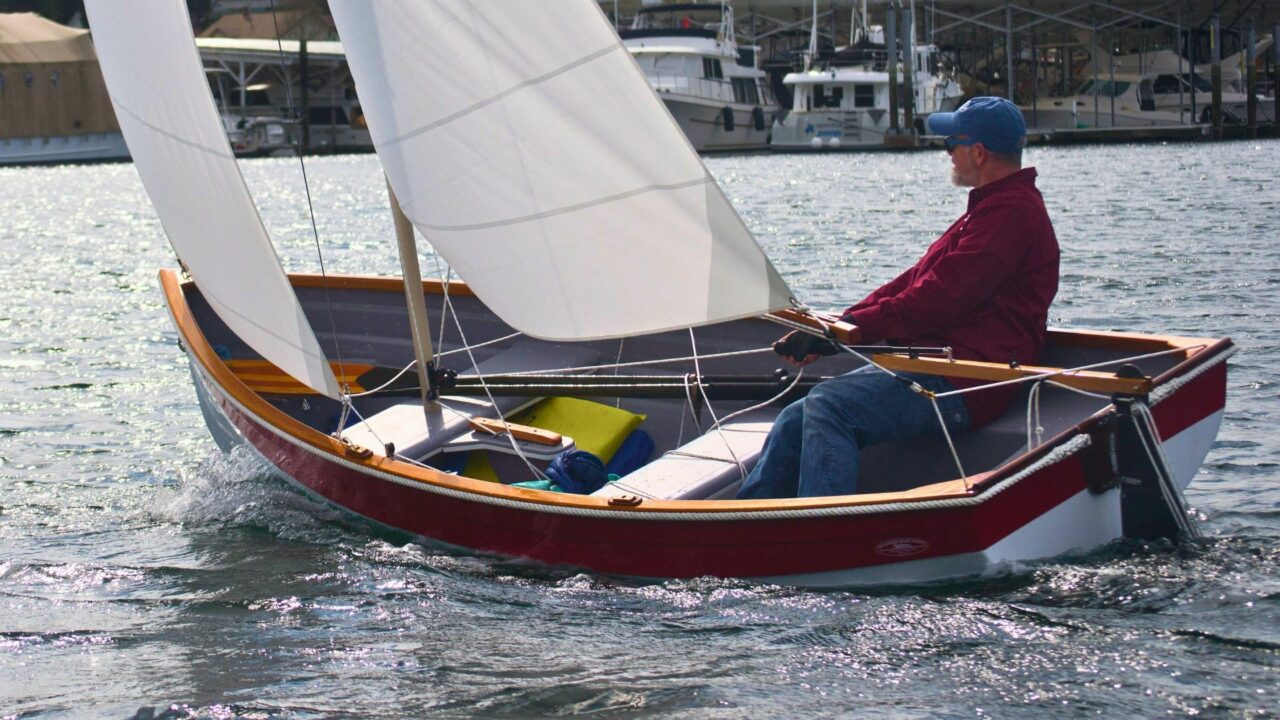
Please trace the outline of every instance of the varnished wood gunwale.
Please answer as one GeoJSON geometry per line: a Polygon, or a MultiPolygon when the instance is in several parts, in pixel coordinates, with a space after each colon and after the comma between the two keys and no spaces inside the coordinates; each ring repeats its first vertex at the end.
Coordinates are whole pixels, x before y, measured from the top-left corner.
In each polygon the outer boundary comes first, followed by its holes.
{"type": "MultiPolygon", "coordinates": [[[[353,457],[341,442],[285,414],[249,388],[218,357],[201,330],[187,302],[179,272],[165,268],[159,272],[164,297],[180,335],[191,356],[226,395],[267,424],[296,441],[344,461],[429,486],[507,500],[551,508],[578,508],[633,513],[697,513],[708,514],[839,508],[969,497],[1034,461],[1075,433],[1067,431],[997,471],[897,492],[828,497],[763,500],[644,500],[639,506],[612,507],[605,498],[537,491],[453,475],[377,455],[366,458],[353,457]]],[[[397,278],[298,274],[289,276],[294,287],[323,287],[403,293],[403,283],[397,278]]],[[[1132,336],[1091,331],[1067,331],[1089,336],[1084,342],[1098,342],[1100,347],[1128,347],[1124,342],[1135,337],[1147,340],[1161,336],[1132,336]]],[[[461,281],[449,283],[448,293],[474,296],[461,281]]],[[[443,284],[438,281],[423,281],[425,293],[443,294],[443,284]]],[[[1084,423],[1090,425],[1102,411],[1084,423]]],[[[1199,340],[1200,345],[1216,342],[1199,340]]]]}
{"type": "MultiPolygon", "coordinates": [[[[318,288],[328,287],[333,289],[356,290],[369,290],[389,292],[403,292],[404,284],[400,278],[381,276],[347,275],[290,274],[289,278],[293,287],[318,288]]],[[[448,282],[448,294],[474,298],[474,293],[465,282],[459,280],[448,282]]],[[[424,292],[429,295],[444,295],[446,284],[436,279],[424,279],[422,283],[424,292]]]]}

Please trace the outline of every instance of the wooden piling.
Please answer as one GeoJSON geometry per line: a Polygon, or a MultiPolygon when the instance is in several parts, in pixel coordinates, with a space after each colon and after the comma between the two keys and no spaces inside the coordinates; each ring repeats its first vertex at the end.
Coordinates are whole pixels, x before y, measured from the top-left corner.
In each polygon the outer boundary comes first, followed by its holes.
{"type": "Polygon", "coordinates": [[[309,59],[307,42],[306,38],[301,38],[299,42],[299,68],[301,124],[302,136],[301,151],[302,155],[310,152],[311,146],[310,121],[309,72],[309,59]]]}
{"type": "Polygon", "coordinates": [[[1015,94],[1016,85],[1014,58],[1013,10],[1011,2],[1006,0],[1005,7],[1005,45],[1006,67],[1006,97],[1011,102],[1016,103],[1015,94]]]}
{"type": "Polygon", "coordinates": [[[902,7],[901,12],[902,19],[901,26],[901,32],[904,61],[903,86],[904,104],[903,111],[905,132],[914,137],[915,133],[914,118],[914,86],[913,77],[915,73],[914,43],[912,42],[913,18],[912,11],[907,7],[902,7]]]}
{"type": "Polygon", "coordinates": [[[1199,40],[1199,26],[1191,25],[1188,31],[1187,41],[1189,66],[1189,71],[1191,79],[1190,86],[1190,99],[1191,123],[1195,124],[1202,122],[1197,112],[1197,83],[1195,82],[1199,40]]]}
{"type": "Polygon", "coordinates": [[[1220,19],[1216,14],[1212,19],[1210,25],[1210,42],[1212,99],[1212,139],[1220,141],[1223,137],[1222,85],[1220,19]]]}
{"type": "Polygon", "coordinates": [[[889,134],[897,135],[899,131],[898,74],[898,51],[897,12],[893,6],[889,4],[886,8],[886,36],[887,66],[889,86],[889,113],[890,123],[889,134]]]}
{"type": "Polygon", "coordinates": [[[1256,33],[1252,20],[1248,23],[1247,32],[1246,70],[1247,116],[1247,130],[1250,138],[1257,138],[1258,134],[1257,119],[1257,94],[1256,59],[1256,33]]]}

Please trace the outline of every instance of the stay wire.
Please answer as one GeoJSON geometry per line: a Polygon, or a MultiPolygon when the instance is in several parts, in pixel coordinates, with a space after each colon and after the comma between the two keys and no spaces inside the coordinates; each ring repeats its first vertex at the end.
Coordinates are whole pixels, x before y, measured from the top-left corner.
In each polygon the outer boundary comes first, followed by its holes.
{"type": "MultiPolygon", "coordinates": [[[[479,372],[478,364],[465,335],[460,318],[452,305],[451,297],[447,293],[442,296],[444,303],[442,312],[452,317],[464,348],[489,401],[490,405],[496,409],[498,405],[482,373],[479,372]]],[[[511,433],[507,431],[506,436],[514,453],[523,461],[533,475],[540,480],[545,480],[549,479],[543,471],[536,467],[530,459],[524,454],[515,438],[511,433]]],[[[441,268],[438,253],[433,253],[433,260],[442,283],[447,284],[449,275],[453,272],[450,267],[447,271],[441,268]]],[[[505,418],[499,416],[499,420],[505,422],[505,418]]]]}

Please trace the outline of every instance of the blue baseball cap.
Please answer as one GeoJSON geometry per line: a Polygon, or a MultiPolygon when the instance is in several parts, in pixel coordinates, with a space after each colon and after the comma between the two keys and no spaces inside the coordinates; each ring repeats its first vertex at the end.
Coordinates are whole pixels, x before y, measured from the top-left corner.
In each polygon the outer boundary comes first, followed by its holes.
{"type": "Polygon", "coordinates": [[[1000,153],[1009,153],[1020,149],[1025,145],[1026,127],[1021,111],[1011,102],[1004,98],[984,96],[971,99],[954,112],[936,112],[927,116],[927,128],[931,134],[946,136],[965,136],[982,144],[989,150],[1000,153]]]}

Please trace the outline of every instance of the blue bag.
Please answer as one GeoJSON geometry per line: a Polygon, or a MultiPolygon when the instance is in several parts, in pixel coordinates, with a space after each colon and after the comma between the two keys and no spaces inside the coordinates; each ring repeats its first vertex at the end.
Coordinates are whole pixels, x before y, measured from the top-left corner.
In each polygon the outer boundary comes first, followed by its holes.
{"type": "Polygon", "coordinates": [[[586,451],[577,450],[560,453],[552,460],[546,471],[546,476],[565,492],[579,494],[589,494],[600,488],[609,480],[603,462],[595,455],[586,451]]]}

